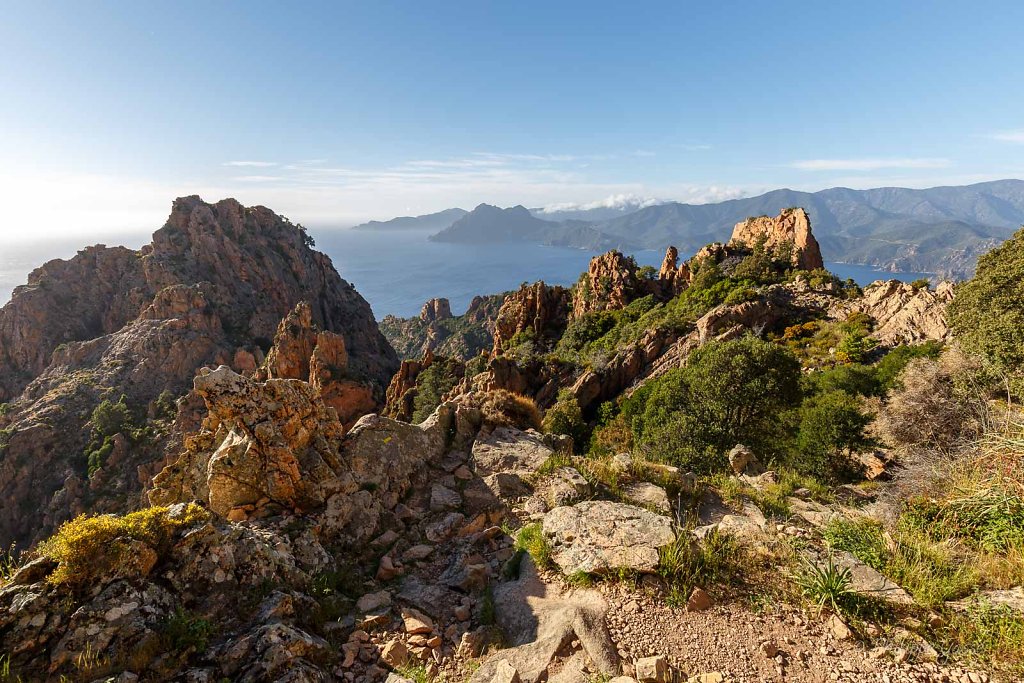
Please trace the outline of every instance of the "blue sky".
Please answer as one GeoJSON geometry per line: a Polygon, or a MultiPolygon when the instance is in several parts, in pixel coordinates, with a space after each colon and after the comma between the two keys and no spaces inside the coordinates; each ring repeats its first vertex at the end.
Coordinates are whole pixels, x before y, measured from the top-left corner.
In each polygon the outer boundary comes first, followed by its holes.
{"type": "Polygon", "coordinates": [[[10,237],[105,229],[152,229],[161,223],[174,196],[197,193],[211,200],[226,196],[268,206],[310,225],[335,225],[487,202],[508,205],[588,204],[622,196],[704,201],[754,194],[779,186],[813,190],[831,186],[925,186],[1024,176],[1024,3],[1018,2],[496,2],[207,2],[10,2],[0,25],[0,193],[10,209],[0,235],[10,237]]]}

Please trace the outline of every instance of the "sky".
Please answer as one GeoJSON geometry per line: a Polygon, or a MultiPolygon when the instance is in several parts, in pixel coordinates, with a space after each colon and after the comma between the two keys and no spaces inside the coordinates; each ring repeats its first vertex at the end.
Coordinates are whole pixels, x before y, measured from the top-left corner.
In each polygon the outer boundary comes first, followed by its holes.
{"type": "Polygon", "coordinates": [[[811,191],[827,187],[930,186],[1024,176],[1024,2],[1001,2],[762,2],[489,2],[485,0],[422,2],[125,2],[6,0],[0,30],[0,164],[1,240],[34,240],[72,234],[153,230],[165,221],[173,197],[198,194],[211,202],[231,195],[246,204],[262,204],[309,226],[334,226],[486,203],[535,207],[611,204],[628,198],[705,202],[752,195],[781,186],[811,191]]]}

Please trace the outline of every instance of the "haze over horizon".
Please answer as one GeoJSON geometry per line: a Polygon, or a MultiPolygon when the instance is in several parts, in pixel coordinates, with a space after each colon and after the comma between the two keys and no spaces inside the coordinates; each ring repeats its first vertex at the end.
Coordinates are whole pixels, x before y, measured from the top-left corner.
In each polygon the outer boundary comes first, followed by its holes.
{"type": "Polygon", "coordinates": [[[928,187],[1024,176],[1024,89],[1008,75],[1022,73],[1019,33],[1024,6],[1013,2],[828,5],[743,3],[742,10],[661,2],[628,9],[604,3],[530,3],[505,6],[453,1],[438,7],[402,2],[309,5],[301,14],[270,3],[177,3],[174,7],[66,2],[9,7],[0,37],[12,56],[0,66],[0,125],[8,134],[0,152],[0,191],[7,214],[0,241],[34,241],[63,236],[150,232],[163,222],[174,197],[196,193],[211,201],[231,196],[246,204],[262,204],[312,227],[339,226],[480,204],[575,207],[626,198],[707,202],[749,196],[780,187],[811,191],[832,187],[928,187]]]}

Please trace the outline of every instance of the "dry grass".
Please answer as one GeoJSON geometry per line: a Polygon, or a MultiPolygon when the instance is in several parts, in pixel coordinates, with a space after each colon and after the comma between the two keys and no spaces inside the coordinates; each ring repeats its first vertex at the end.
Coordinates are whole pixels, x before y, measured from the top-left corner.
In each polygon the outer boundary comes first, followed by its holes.
{"type": "Polygon", "coordinates": [[[474,396],[474,403],[481,411],[484,422],[494,425],[514,427],[520,429],[533,429],[540,430],[542,425],[541,414],[535,401],[531,398],[502,389],[498,389],[479,394],[474,396]]]}

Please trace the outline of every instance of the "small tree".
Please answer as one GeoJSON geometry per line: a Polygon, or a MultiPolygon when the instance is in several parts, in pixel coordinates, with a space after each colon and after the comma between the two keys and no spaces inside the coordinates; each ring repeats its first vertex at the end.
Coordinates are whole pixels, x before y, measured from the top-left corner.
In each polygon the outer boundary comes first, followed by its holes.
{"type": "Polygon", "coordinates": [[[851,476],[858,473],[862,469],[852,456],[873,446],[875,442],[864,433],[872,418],[870,414],[862,410],[860,400],[841,390],[831,390],[807,400],[800,410],[800,424],[796,441],[797,467],[800,471],[828,479],[851,476]]]}

